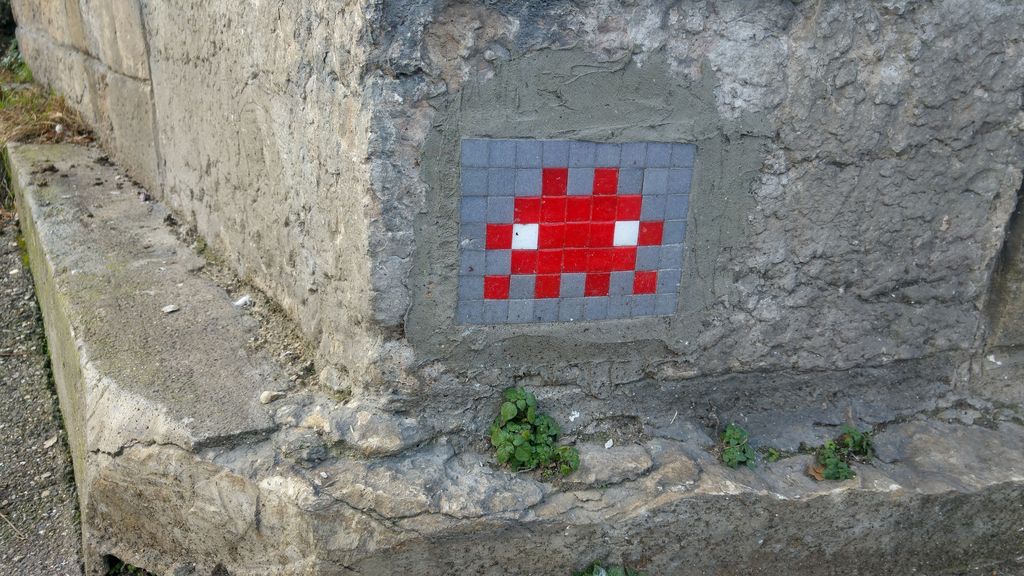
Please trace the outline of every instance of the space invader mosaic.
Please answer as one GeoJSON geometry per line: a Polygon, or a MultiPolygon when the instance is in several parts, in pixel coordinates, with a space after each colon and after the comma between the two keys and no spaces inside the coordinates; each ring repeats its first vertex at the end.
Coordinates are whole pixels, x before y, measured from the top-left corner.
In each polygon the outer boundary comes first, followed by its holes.
{"type": "Polygon", "coordinates": [[[461,140],[460,265],[456,320],[462,324],[494,324],[593,321],[674,314],[676,308],[683,261],[687,211],[696,148],[693,144],[646,142],[617,144],[556,140],[465,139],[461,140]]]}

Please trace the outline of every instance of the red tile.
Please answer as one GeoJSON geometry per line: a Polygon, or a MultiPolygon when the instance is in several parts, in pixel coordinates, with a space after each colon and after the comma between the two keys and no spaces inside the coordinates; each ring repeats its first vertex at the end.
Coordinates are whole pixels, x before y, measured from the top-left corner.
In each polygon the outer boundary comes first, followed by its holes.
{"type": "Polygon", "coordinates": [[[510,286],[510,276],[485,276],[484,283],[484,299],[508,299],[510,286]]]}
{"type": "Polygon", "coordinates": [[[560,294],[560,274],[552,274],[548,275],[543,274],[536,276],[535,287],[535,298],[557,298],[560,294]]]}
{"type": "Polygon", "coordinates": [[[513,250],[511,253],[511,274],[535,274],[537,266],[537,250],[513,250]]]}
{"type": "Polygon", "coordinates": [[[613,258],[612,271],[627,271],[634,270],[636,265],[637,248],[633,246],[627,247],[619,247],[613,248],[613,258]]]}
{"type": "Polygon", "coordinates": [[[571,196],[567,198],[567,208],[566,221],[571,222],[587,222],[591,220],[591,214],[592,196],[571,196]]]}
{"type": "Polygon", "coordinates": [[[580,248],[581,249],[565,249],[563,256],[562,272],[571,273],[586,272],[588,268],[587,265],[587,257],[589,250],[580,248]]]}
{"type": "Polygon", "coordinates": [[[556,222],[560,223],[565,222],[566,216],[567,197],[563,196],[556,197],[543,197],[541,201],[540,222],[556,222]]]}
{"type": "Polygon", "coordinates": [[[567,247],[586,247],[589,245],[591,224],[588,222],[570,222],[565,225],[564,244],[567,247]]]}
{"type": "Polygon", "coordinates": [[[639,226],[638,245],[643,246],[660,245],[662,241],[663,227],[663,222],[658,221],[656,222],[641,222],[639,226]]]}
{"type": "Polygon", "coordinates": [[[658,271],[637,271],[634,276],[633,294],[652,294],[656,292],[658,271]]]}
{"type": "Polygon", "coordinates": [[[617,213],[618,197],[614,196],[595,196],[593,199],[592,220],[596,222],[601,221],[614,221],[617,213]]]}
{"type": "Polygon", "coordinates": [[[640,220],[642,196],[638,195],[623,195],[618,197],[617,216],[616,220],[633,221],[640,220]]]}
{"type": "Polygon", "coordinates": [[[609,292],[610,277],[610,273],[588,273],[585,280],[585,296],[607,296],[609,292]]]}
{"type": "Polygon", "coordinates": [[[542,174],[542,195],[547,196],[560,196],[565,195],[567,190],[568,168],[544,168],[542,174]]]}
{"type": "Polygon", "coordinates": [[[618,168],[595,168],[593,187],[593,195],[613,195],[617,193],[618,181],[618,168]]]}
{"type": "Polygon", "coordinates": [[[539,197],[516,197],[514,205],[514,222],[519,224],[536,223],[540,221],[541,202],[539,197]]]}
{"type": "Polygon", "coordinates": [[[615,222],[593,222],[590,227],[590,239],[589,246],[595,248],[613,247],[614,237],[615,222]]]}
{"type": "Polygon", "coordinates": [[[587,267],[587,272],[611,272],[613,265],[613,250],[610,248],[592,248],[588,250],[587,267]]]}
{"type": "Polygon", "coordinates": [[[507,249],[511,248],[512,238],[512,224],[487,224],[486,231],[486,249],[507,249]]]}
{"type": "Polygon", "coordinates": [[[549,248],[561,248],[564,246],[565,224],[559,223],[542,223],[539,225],[538,248],[542,249],[549,248]]]}
{"type": "Polygon", "coordinates": [[[554,250],[538,250],[537,271],[538,274],[549,274],[560,273],[562,270],[562,262],[563,250],[558,249],[554,250]]]}

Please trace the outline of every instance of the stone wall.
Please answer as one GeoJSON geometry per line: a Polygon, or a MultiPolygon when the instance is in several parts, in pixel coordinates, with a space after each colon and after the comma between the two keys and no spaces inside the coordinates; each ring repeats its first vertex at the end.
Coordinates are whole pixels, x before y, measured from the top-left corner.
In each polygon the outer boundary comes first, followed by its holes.
{"type": "Polygon", "coordinates": [[[238,271],[277,300],[318,348],[318,367],[328,387],[352,390],[389,411],[426,415],[437,428],[483,428],[493,412],[494,392],[515,382],[536,386],[561,412],[582,411],[579,429],[626,417],[648,421],[681,410],[695,416],[778,419],[828,399],[811,421],[883,420],[915,400],[959,386],[986,339],[989,293],[1021,182],[1022,7],[1002,2],[768,2],[447,2],[423,0],[332,3],[279,0],[240,7],[234,2],[151,1],[110,3],[24,0],[16,4],[22,45],[34,71],[80,107],[116,156],[238,271]],[[463,137],[688,142],[697,144],[679,306],[672,317],[510,326],[465,326],[454,322],[458,260],[459,146],[463,137]]]}

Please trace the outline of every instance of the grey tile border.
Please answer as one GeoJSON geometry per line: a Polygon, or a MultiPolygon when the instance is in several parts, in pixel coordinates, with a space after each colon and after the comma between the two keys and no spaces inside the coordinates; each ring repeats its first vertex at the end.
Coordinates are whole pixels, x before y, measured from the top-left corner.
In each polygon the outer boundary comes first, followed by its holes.
{"type": "Polygon", "coordinates": [[[534,294],[536,275],[531,275],[516,274],[511,276],[510,283],[510,292],[509,297],[515,299],[534,299],[534,294]]]}
{"type": "Polygon", "coordinates": [[[676,293],[681,279],[681,270],[675,269],[663,269],[658,272],[657,287],[657,294],[659,295],[676,293]]]}
{"type": "Polygon", "coordinates": [[[621,295],[619,296],[609,296],[607,299],[608,303],[607,308],[607,318],[626,318],[630,316],[630,296],[621,295]]]}
{"type": "Polygon", "coordinates": [[[592,142],[578,141],[571,141],[569,144],[569,167],[587,167],[591,169],[595,167],[595,158],[596,144],[592,142]]]}
{"type": "Polygon", "coordinates": [[[463,250],[460,260],[460,275],[466,276],[469,275],[476,275],[481,276],[485,273],[486,263],[485,254],[487,253],[483,250],[463,250]]]}
{"type": "Polygon", "coordinates": [[[644,170],[643,191],[644,195],[666,194],[668,190],[669,176],[669,170],[653,168],[644,170]]]}
{"type": "Polygon", "coordinates": [[[667,202],[665,210],[665,220],[676,219],[685,219],[687,214],[689,195],[673,194],[667,195],[667,202]]]}
{"type": "Polygon", "coordinates": [[[600,143],[596,145],[594,163],[594,167],[616,167],[620,166],[621,152],[621,146],[617,144],[600,143]]]}
{"type": "Polygon", "coordinates": [[[664,270],[680,269],[683,259],[683,246],[680,244],[663,244],[661,247],[661,257],[660,268],[664,270]]]}
{"type": "Polygon", "coordinates": [[[550,299],[539,299],[534,301],[533,312],[533,321],[538,322],[554,322],[559,320],[559,298],[552,298],[550,299]]]}
{"type": "Polygon", "coordinates": [[[525,323],[533,321],[533,317],[534,299],[516,299],[508,301],[508,321],[514,323],[525,323]]]}
{"type": "Polygon", "coordinates": [[[471,300],[483,300],[483,295],[484,279],[482,275],[474,275],[472,276],[462,276],[459,278],[458,295],[460,300],[470,301],[471,300]]]}
{"type": "Polygon", "coordinates": [[[480,167],[484,167],[488,166],[489,149],[489,140],[481,139],[463,139],[461,142],[460,158],[462,166],[480,167]]]}
{"type": "Polygon", "coordinates": [[[583,297],[584,305],[583,314],[584,320],[601,320],[607,318],[608,297],[583,297]]]}
{"type": "Polygon", "coordinates": [[[637,250],[636,270],[644,271],[649,270],[655,270],[660,267],[661,255],[661,250],[660,246],[639,246],[637,250]]]}
{"type": "Polygon", "coordinates": [[[672,144],[671,165],[674,167],[679,167],[692,168],[693,166],[697,147],[693,144],[681,143],[672,144]]]}
{"type": "Polygon", "coordinates": [[[587,196],[593,193],[594,168],[569,168],[567,194],[577,196],[587,196]]]}
{"type": "Polygon", "coordinates": [[[631,301],[631,316],[636,317],[653,315],[655,309],[656,295],[652,294],[641,294],[639,295],[634,295],[631,301]]]}
{"type": "Polygon", "coordinates": [[[479,324],[483,322],[483,301],[479,300],[468,301],[468,299],[458,302],[457,323],[464,324],[479,324]]]}
{"type": "Polygon", "coordinates": [[[561,297],[583,297],[585,289],[585,273],[562,273],[561,278],[560,293],[561,297]]]}
{"type": "Polygon", "coordinates": [[[688,168],[680,169],[674,168],[669,170],[668,185],[667,192],[673,194],[688,194],[690,190],[692,178],[692,169],[688,168]]]}
{"type": "Polygon", "coordinates": [[[514,167],[516,164],[516,141],[512,140],[489,140],[489,146],[488,165],[491,167],[514,167]]]}
{"type": "Polygon", "coordinates": [[[621,296],[631,294],[633,288],[634,272],[630,271],[617,271],[611,273],[609,285],[609,296],[621,296]]]}
{"type": "Polygon", "coordinates": [[[580,321],[584,319],[584,298],[580,297],[578,298],[561,298],[559,301],[559,308],[558,317],[559,321],[580,321]]]}
{"type": "Polygon", "coordinates": [[[482,323],[494,324],[507,323],[508,319],[508,300],[485,300],[483,303],[482,323]]]}
{"type": "Polygon", "coordinates": [[[541,167],[542,155],[542,142],[537,140],[518,140],[516,143],[516,166],[523,168],[532,167],[537,168],[541,167]]]}
{"type": "Polygon", "coordinates": [[[621,145],[621,160],[620,167],[642,167],[646,166],[646,156],[647,142],[632,142],[621,145]]]}
{"type": "Polygon", "coordinates": [[[516,175],[515,188],[514,192],[515,196],[540,196],[542,191],[542,169],[526,168],[528,169],[520,169],[516,170],[516,175]]]}
{"type": "Polygon", "coordinates": [[[488,172],[488,195],[495,196],[511,196],[515,193],[516,170],[512,168],[491,168],[488,172]]]}
{"type": "Polygon", "coordinates": [[[686,227],[686,220],[668,220],[664,222],[662,244],[680,244],[684,242],[686,227]]]}
{"type": "Polygon", "coordinates": [[[484,168],[464,168],[461,174],[460,188],[463,196],[481,196],[488,194],[488,170],[484,168]]]}
{"type": "Polygon", "coordinates": [[[506,275],[510,274],[511,268],[511,250],[489,250],[486,254],[486,261],[485,270],[487,275],[506,275]]]}
{"type": "Polygon", "coordinates": [[[644,170],[639,168],[620,168],[618,184],[620,194],[631,194],[629,195],[641,194],[642,190],[644,175],[644,170]]]}
{"type": "Polygon", "coordinates": [[[567,167],[569,164],[569,152],[570,146],[568,141],[543,141],[542,148],[542,166],[547,167],[567,167]]]}
{"type": "Polygon", "coordinates": [[[482,223],[486,222],[487,205],[486,197],[473,197],[465,196],[461,199],[460,214],[460,221],[463,223],[482,223]]]}
{"type": "Polygon", "coordinates": [[[486,238],[486,223],[482,222],[474,222],[470,223],[464,222],[460,225],[460,246],[463,251],[470,250],[485,250],[486,238]]]}
{"type": "Polygon", "coordinates": [[[671,161],[672,145],[667,143],[648,143],[646,160],[645,164],[647,167],[666,168],[671,165],[671,161]]]}
{"type": "Polygon", "coordinates": [[[650,194],[643,196],[641,210],[641,220],[648,221],[660,221],[665,219],[666,196],[662,194],[650,194]]]}
{"type": "Polygon", "coordinates": [[[676,294],[660,294],[656,296],[654,307],[654,315],[674,315],[676,310],[677,296],[676,294]]]}
{"type": "Polygon", "coordinates": [[[489,196],[488,201],[487,219],[489,223],[503,223],[512,224],[514,215],[514,198],[511,196],[489,196]]]}

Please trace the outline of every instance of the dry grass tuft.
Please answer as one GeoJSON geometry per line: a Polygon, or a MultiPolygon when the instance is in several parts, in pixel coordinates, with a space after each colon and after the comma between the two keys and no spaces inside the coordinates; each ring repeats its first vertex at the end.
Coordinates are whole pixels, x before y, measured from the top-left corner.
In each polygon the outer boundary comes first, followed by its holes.
{"type": "Polygon", "coordinates": [[[5,144],[10,142],[54,143],[61,142],[84,143],[92,141],[92,135],[78,113],[67,104],[62,97],[35,84],[0,84],[0,142],[5,144]]]}

